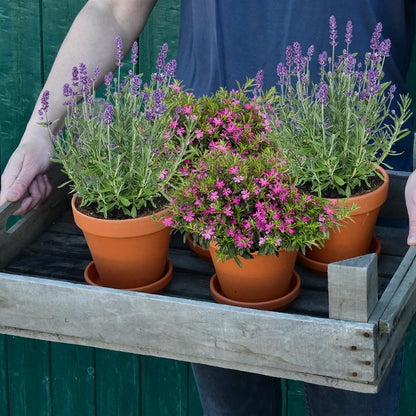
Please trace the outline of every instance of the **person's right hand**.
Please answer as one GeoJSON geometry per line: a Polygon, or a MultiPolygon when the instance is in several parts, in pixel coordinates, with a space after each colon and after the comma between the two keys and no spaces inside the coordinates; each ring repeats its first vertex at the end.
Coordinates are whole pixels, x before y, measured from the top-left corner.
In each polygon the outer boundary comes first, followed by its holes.
{"type": "Polygon", "coordinates": [[[45,173],[50,164],[50,156],[52,149],[52,145],[48,137],[40,136],[34,140],[23,142],[19,145],[10,158],[1,178],[0,206],[7,201],[19,201],[28,191],[28,196],[23,199],[20,207],[16,210],[15,215],[22,215],[35,208],[49,196],[52,190],[52,187],[45,173]]]}

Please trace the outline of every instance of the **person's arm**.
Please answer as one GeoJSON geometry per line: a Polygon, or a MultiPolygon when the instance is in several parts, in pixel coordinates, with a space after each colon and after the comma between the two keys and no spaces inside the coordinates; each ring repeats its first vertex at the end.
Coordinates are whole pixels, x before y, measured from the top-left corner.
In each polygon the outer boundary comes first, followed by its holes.
{"type": "MultiPolygon", "coordinates": [[[[63,120],[65,115],[64,98],[62,91],[63,84],[71,80],[72,68],[83,62],[91,72],[98,66],[100,67],[100,78],[97,83],[97,87],[102,83],[104,75],[115,68],[115,37],[120,36],[123,42],[124,52],[127,52],[142,30],[152,9],[157,0],[89,0],[76,17],[58,53],[44,88],[50,91],[48,114],[48,120],[63,120]]],[[[24,214],[42,202],[50,193],[52,188],[45,174],[50,162],[49,158],[52,150],[52,145],[48,135],[46,129],[38,124],[40,120],[38,111],[41,107],[40,101],[41,93],[35,107],[19,145],[9,160],[1,178],[0,205],[7,201],[18,201],[28,190],[29,196],[24,199],[16,214],[24,214]]],[[[57,129],[60,123],[56,123],[57,129]]]]}
{"type": "Polygon", "coordinates": [[[409,229],[407,243],[410,245],[416,245],[416,170],[410,176],[407,181],[405,191],[405,195],[406,203],[409,219],[409,229]]]}

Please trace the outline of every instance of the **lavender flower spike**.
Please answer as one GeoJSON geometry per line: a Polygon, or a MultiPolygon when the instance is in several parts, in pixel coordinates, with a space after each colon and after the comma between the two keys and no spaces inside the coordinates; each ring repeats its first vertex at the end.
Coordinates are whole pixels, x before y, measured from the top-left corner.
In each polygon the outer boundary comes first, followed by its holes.
{"type": "Polygon", "coordinates": [[[137,64],[138,60],[138,43],[136,40],[133,44],[132,48],[131,61],[132,64],[137,64]]]}
{"type": "Polygon", "coordinates": [[[47,112],[49,105],[49,98],[50,94],[48,90],[45,90],[42,95],[41,98],[41,107],[38,112],[40,116],[43,116],[44,113],[47,112]]]}
{"type": "Polygon", "coordinates": [[[345,42],[347,45],[351,44],[352,40],[352,22],[350,21],[348,21],[346,27],[345,42]]]}
{"type": "Polygon", "coordinates": [[[108,125],[112,124],[112,120],[114,109],[112,105],[106,102],[105,105],[105,109],[103,113],[102,112],[101,117],[106,125],[108,126],[108,125]]]}
{"type": "Polygon", "coordinates": [[[256,75],[255,80],[256,86],[256,90],[258,91],[262,90],[263,84],[264,75],[264,71],[263,70],[259,70],[256,75]]]}
{"type": "Polygon", "coordinates": [[[122,47],[122,41],[120,36],[117,36],[115,40],[116,53],[115,55],[116,61],[116,65],[119,67],[123,66],[122,65],[123,56],[122,47]]]}
{"type": "Polygon", "coordinates": [[[337,30],[336,20],[334,16],[331,16],[329,20],[330,30],[330,39],[331,41],[330,43],[334,48],[337,44],[336,40],[337,38],[337,30]]]}

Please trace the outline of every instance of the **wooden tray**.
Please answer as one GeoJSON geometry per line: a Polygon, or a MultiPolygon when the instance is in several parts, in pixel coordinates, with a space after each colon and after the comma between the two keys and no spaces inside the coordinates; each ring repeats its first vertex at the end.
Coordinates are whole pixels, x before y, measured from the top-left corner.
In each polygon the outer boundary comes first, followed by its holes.
{"type": "MultiPolygon", "coordinates": [[[[373,393],[379,390],[412,322],[416,306],[416,248],[406,247],[407,225],[403,194],[408,173],[394,172],[391,176],[389,199],[381,213],[382,219],[375,232],[382,244],[382,254],[380,260],[373,254],[329,265],[329,279],[314,275],[300,265],[295,266],[302,283],[300,295],[285,312],[260,311],[217,304],[210,295],[209,281],[214,272],[213,265],[198,258],[178,236],[173,236],[169,256],[174,268],[173,280],[161,294],[155,295],[88,286],[83,279],[84,269],[91,260],[84,238],[73,222],[65,190],[59,190],[40,208],[24,217],[8,230],[5,223],[17,204],[6,203],[0,210],[0,308],[0,333],[40,339],[203,363],[364,392],[373,393]]],[[[51,174],[53,182],[60,182],[56,172],[51,174]]]]}

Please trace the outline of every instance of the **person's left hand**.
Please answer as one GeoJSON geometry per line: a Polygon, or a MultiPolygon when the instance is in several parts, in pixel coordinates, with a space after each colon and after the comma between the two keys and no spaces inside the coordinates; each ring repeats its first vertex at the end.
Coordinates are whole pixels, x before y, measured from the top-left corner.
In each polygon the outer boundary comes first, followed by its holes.
{"type": "Polygon", "coordinates": [[[414,171],[409,177],[406,184],[405,193],[406,204],[409,218],[409,230],[407,242],[410,245],[416,245],[416,171],[414,171]]]}

